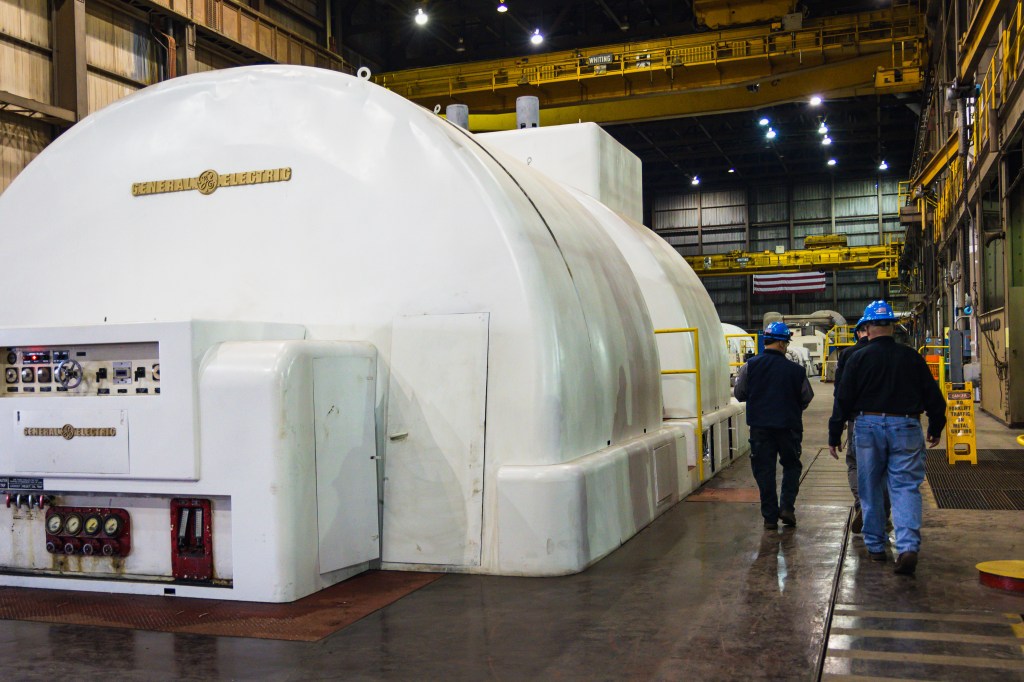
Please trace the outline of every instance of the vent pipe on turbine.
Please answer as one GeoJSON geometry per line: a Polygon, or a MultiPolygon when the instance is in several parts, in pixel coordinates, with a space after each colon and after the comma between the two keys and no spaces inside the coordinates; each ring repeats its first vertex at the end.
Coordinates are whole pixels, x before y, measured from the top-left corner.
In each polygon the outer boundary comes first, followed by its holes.
{"type": "Polygon", "coordinates": [[[469,130],[469,116],[468,105],[462,104],[451,104],[446,107],[446,119],[450,122],[464,129],[469,130]]]}
{"type": "Polygon", "coordinates": [[[516,120],[518,129],[539,127],[539,99],[535,96],[522,96],[517,98],[516,103],[516,120]]]}

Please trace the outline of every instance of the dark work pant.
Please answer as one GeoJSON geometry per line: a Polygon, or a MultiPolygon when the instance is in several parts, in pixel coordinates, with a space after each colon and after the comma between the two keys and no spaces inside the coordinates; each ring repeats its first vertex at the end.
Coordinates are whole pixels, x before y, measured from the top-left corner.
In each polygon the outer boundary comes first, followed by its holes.
{"type": "Polygon", "coordinates": [[[762,517],[768,521],[777,521],[779,509],[794,510],[803,465],[800,460],[802,432],[788,429],[769,429],[750,427],[751,459],[752,470],[760,492],[762,517]],[[781,490],[781,501],[776,491],[776,462],[781,463],[783,470],[781,490]]]}

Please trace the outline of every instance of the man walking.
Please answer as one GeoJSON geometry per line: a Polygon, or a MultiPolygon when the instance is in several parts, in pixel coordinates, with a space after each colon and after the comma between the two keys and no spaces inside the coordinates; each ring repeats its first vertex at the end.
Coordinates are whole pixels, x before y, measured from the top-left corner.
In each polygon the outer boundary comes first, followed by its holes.
{"type": "MultiPolygon", "coordinates": [[[[922,411],[928,414],[927,445],[936,446],[945,425],[945,400],[923,357],[910,348],[896,343],[893,337],[895,314],[886,301],[876,301],[868,305],[863,317],[869,337],[868,346],[849,357],[836,397],[841,419],[855,418],[853,441],[856,445],[859,491],[863,514],[863,535],[871,560],[886,560],[885,548],[883,488],[887,482],[891,498],[897,550],[896,574],[912,575],[915,571],[918,560],[922,506],[919,488],[925,477],[924,442],[920,418],[922,411]]],[[[836,450],[830,429],[830,452],[835,458],[836,450]]]]}
{"type": "MultiPolygon", "coordinates": [[[[834,458],[839,459],[836,450],[842,451],[842,432],[848,425],[848,435],[845,460],[847,468],[849,486],[854,498],[854,515],[850,530],[856,534],[861,533],[863,523],[862,508],[858,492],[856,450],[853,435],[853,418],[847,423],[842,418],[837,401],[834,401],[833,411],[829,421],[829,438],[830,452],[834,458]]],[[[834,396],[838,394],[839,387],[847,362],[853,354],[865,347],[869,343],[863,316],[853,329],[857,341],[854,345],[842,349],[838,357],[834,378],[834,396]]],[[[888,497],[886,493],[886,502],[888,508],[888,497]]]]}
{"type": "Polygon", "coordinates": [[[765,352],[751,359],[741,367],[737,377],[734,394],[737,399],[746,402],[746,415],[750,434],[752,470],[760,491],[761,511],[766,529],[776,530],[780,519],[788,526],[796,526],[795,507],[801,472],[802,411],[810,404],[813,394],[803,367],[787,359],[785,353],[793,334],[784,322],[774,322],[768,325],[764,333],[765,352]],[[776,461],[784,467],[780,496],[776,491],[776,461]]]}

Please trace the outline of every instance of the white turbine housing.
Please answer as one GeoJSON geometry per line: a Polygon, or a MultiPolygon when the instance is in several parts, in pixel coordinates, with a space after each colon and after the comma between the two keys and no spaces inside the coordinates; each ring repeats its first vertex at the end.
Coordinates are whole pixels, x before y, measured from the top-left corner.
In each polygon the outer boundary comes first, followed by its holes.
{"type": "Polygon", "coordinates": [[[0,319],[0,357],[9,380],[0,402],[0,477],[15,501],[5,510],[12,541],[0,543],[0,584],[267,601],[291,601],[371,567],[555,576],[578,571],[607,555],[743,449],[741,407],[730,400],[721,325],[708,295],[682,258],[656,235],[377,85],[347,75],[303,67],[264,65],[176,78],[115,103],[79,123],[38,156],[0,198],[0,229],[21,253],[0,274],[10,296],[0,319]],[[661,369],[696,368],[690,334],[655,339],[655,327],[698,327],[701,358],[701,402],[693,376],[661,377],[661,369]],[[706,431],[702,466],[696,429],[699,420],[706,431]]]}

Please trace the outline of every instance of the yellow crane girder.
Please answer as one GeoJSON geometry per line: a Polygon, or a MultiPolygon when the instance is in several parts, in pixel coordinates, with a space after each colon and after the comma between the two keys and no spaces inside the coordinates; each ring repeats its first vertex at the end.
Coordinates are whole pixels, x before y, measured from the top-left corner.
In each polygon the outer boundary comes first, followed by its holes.
{"type": "Polygon", "coordinates": [[[855,270],[876,270],[878,280],[892,280],[897,278],[899,273],[899,262],[904,243],[896,241],[884,245],[872,246],[834,247],[794,250],[781,253],[732,251],[728,253],[685,257],[697,275],[703,277],[740,276],[759,274],[777,274],[816,271],[855,270]]]}
{"type": "MultiPolygon", "coordinates": [[[[925,17],[914,8],[901,7],[813,20],[796,31],[779,31],[769,24],[577,50],[385,73],[374,76],[375,82],[427,108],[455,103],[468,105],[471,113],[470,126],[473,130],[495,129],[494,125],[476,125],[475,116],[500,115],[515,111],[515,99],[523,94],[541,97],[543,125],[545,112],[564,108],[581,120],[604,122],[635,120],[764,106],[780,100],[780,83],[813,74],[828,74],[847,95],[920,89],[922,68],[927,61],[925,17]],[[702,101],[681,106],[686,114],[677,114],[678,105],[657,104],[665,99],[702,101]],[[640,110],[649,108],[657,113],[644,117],[640,110]],[[735,91],[743,94],[742,99],[724,95],[735,91]],[[628,107],[609,106],[629,100],[628,107]],[[710,98],[706,90],[714,88],[715,96],[710,98]]],[[[783,102],[799,96],[786,91],[783,102]]]]}

